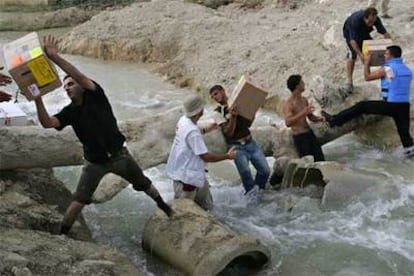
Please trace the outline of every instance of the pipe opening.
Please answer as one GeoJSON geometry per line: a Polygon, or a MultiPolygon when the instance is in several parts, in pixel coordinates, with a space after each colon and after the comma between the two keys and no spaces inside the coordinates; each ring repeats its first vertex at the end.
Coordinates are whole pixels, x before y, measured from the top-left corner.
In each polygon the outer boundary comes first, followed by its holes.
{"type": "Polygon", "coordinates": [[[235,258],[217,275],[222,276],[233,276],[248,275],[252,275],[260,270],[268,261],[268,257],[262,252],[256,251],[251,252],[247,252],[244,254],[235,258]]]}

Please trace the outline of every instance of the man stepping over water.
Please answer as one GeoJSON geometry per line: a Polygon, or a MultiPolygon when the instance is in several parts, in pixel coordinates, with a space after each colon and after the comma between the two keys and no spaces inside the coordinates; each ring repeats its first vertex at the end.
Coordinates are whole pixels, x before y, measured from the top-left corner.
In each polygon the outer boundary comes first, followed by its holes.
{"type": "Polygon", "coordinates": [[[384,55],[385,59],[385,65],[376,70],[371,73],[369,64],[371,59],[371,53],[364,58],[364,77],[366,81],[381,79],[381,93],[383,100],[375,101],[362,101],[349,108],[342,111],[335,115],[331,115],[324,111],[322,113],[330,127],[341,126],[345,123],[364,114],[372,114],[392,117],[396,126],[402,144],[404,148],[404,153],[406,157],[414,157],[414,146],[412,137],[410,134],[410,86],[412,78],[412,71],[403,62],[401,57],[402,51],[399,46],[394,45],[387,47],[384,55]]]}
{"type": "Polygon", "coordinates": [[[41,124],[44,128],[54,128],[60,131],[70,124],[83,146],[84,156],[85,161],[74,197],[66,211],[61,226],[60,234],[67,234],[78,217],[86,204],[90,204],[92,196],[103,176],[110,172],[118,175],[130,182],[135,190],[144,192],[154,200],[159,208],[169,216],[173,215],[173,210],[166,204],[150,180],[143,173],[141,169],[131,155],[126,147],[125,138],[118,128],[117,121],[113,113],[112,108],[102,88],[97,83],[86,76],[58,54],[58,44],[56,38],[49,36],[44,38],[44,48],[46,55],[68,75],[64,79],[64,89],[71,100],[70,104],[64,107],[60,112],[50,117],[40,97],[35,100],[38,117],[41,124]]]}

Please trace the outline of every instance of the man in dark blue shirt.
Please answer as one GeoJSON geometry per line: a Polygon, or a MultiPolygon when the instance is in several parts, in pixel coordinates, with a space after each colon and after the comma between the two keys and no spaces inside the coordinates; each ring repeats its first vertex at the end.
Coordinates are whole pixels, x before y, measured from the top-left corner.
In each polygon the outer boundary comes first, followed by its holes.
{"type": "Polygon", "coordinates": [[[64,79],[64,88],[71,101],[62,111],[53,116],[49,116],[40,97],[35,100],[39,120],[44,128],[53,128],[60,130],[69,125],[73,128],[83,147],[85,161],[80,179],[73,199],[65,213],[61,226],[60,234],[67,234],[86,204],[90,204],[92,196],[103,176],[110,172],[118,175],[130,182],[135,190],[143,191],[155,201],[159,207],[170,217],[173,213],[172,209],[164,202],[157,189],[152,184],[151,180],[146,177],[125,146],[125,138],[119,129],[110,104],[102,88],[95,82],[90,79],[58,54],[57,40],[53,36],[49,36],[44,39],[44,50],[49,58],[68,74],[64,79]]]}
{"type": "Polygon", "coordinates": [[[369,40],[373,38],[369,35],[374,29],[375,26],[376,31],[384,36],[384,38],[392,38],[387,32],[380,19],[377,15],[378,13],[376,9],[372,7],[366,9],[355,12],[348,17],[345,22],[343,28],[343,35],[346,41],[348,47],[347,64],[346,68],[347,70],[347,92],[352,94],[353,88],[353,74],[355,63],[356,58],[359,57],[362,62],[364,62],[364,57],[362,51],[362,46],[363,40],[369,40]]]}

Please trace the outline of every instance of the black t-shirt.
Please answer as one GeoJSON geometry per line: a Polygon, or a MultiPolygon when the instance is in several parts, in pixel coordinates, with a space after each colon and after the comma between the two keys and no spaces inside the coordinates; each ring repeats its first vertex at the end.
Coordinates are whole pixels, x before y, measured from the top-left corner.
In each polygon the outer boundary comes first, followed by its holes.
{"type": "MultiPolygon", "coordinates": [[[[367,40],[371,39],[370,33],[375,29],[366,25],[364,21],[364,10],[359,11],[355,12],[348,17],[345,22],[343,28],[343,34],[345,39],[349,41],[350,40],[354,40],[358,42],[362,42],[363,40],[367,40]]],[[[381,20],[378,16],[374,24],[374,26],[379,34],[384,34],[387,32],[381,21],[381,20]]]]}
{"type": "Polygon", "coordinates": [[[66,126],[71,125],[76,134],[83,146],[84,156],[88,161],[96,163],[101,163],[108,160],[110,154],[114,154],[121,149],[125,141],[125,138],[119,129],[110,104],[102,88],[96,83],[96,90],[85,90],[83,97],[82,105],[78,106],[72,103],[63,108],[58,114],[54,115],[60,121],[60,127],[56,130],[61,130],[66,126]]]}
{"type": "MultiPolygon", "coordinates": [[[[230,144],[231,143],[236,141],[249,135],[250,135],[250,133],[249,126],[250,128],[252,122],[249,120],[239,115],[237,115],[236,121],[236,125],[234,133],[232,137],[228,137],[225,135],[226,142],[230,144]]],[[[223,117],[227,119],[227,115],[229,114],[229,111],[227,106],[223,108],[222,106],[218,106],[215,110],[216,111],[223,115],[223,117]]]]}

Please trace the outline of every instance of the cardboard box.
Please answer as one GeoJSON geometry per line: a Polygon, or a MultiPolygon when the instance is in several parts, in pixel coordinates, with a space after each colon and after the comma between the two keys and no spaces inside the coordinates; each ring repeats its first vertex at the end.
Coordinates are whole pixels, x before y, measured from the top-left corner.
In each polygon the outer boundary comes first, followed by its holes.
{"type": "Polygon", "coordinates": [[[230,108],[236,105],[238,113],[242,116],[250,120],[253,120],[257,111],[260,107],[264,105],[268,93],[262,89],[258,87],[253,84],[243,75],[234,89],[228,101],[228,104],[230,108]]]}
{"type": "Polygon", "coordinates": [[[33,32],[10,43],[4,45],[3,48],[4,59],[10,74],[22,92],[28,100],[32,100],[58,88],[62,85],[55,67],[48,59],[43,51],[37,34],[33,32]]]}
{"type": "Polygon", "coordinates": [[[385,63],[384,56],[385,51],[387,47],[393,45],[393,43],[391,39],[379,39],[375,40],[365,40],[363,41],[362,52],[365,56],[368,52],[372,52],[372,58],[370,64],[370,66],[381,66],[385,63]]]}
{"type": "Polygon", "coordinates": [[[28,121],[27,115],[22,111],[18,105],[12,103],[4,102],[0,104],[0,127],[9,126],[23,126],[27,125],[28,121]]]}

